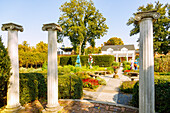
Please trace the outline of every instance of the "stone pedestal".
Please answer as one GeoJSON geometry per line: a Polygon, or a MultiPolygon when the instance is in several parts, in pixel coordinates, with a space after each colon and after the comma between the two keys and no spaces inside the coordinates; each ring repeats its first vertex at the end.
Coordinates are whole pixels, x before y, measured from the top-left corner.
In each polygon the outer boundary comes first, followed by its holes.
{"type": "Polygon", "coordinates": [[[155,113],[155,106],[154,81],[154,64],[153,45],[153,19],[158,19],[159,15],[156,11],[152,11],[148,12],[138,12],[135,18],[140,24],[140,45],[139,49],[140,51],[139,58],[140,56],[139,75],[139,113],[155,113]]]}
{"type": "Polygon", "coordinates": [[[18,50],[18,31],[24,32],[23,31],[23,27],[19,25],[12,23],[6,23],[8,24],[3,24],[2,27],[2,31],[8,31],[8,53],[10,58],[11,64],[11,72],[12,74],[9,80],[9,83],[7,95],[7,104],[6,109],[2,112],[9,113],[14,113],[21,109],[22,108],[19,101],[19,67],[18,50]]]}
{"type": "Polygon", "coordinates": [[[43,112],[48,113],[48,112],[51,113],[57,113],[62,107],[59,105],[58,100],[58,75],[57,58],[57,30],[60,31],[62,30],[60,26],[54,23],[49,23],[51,24],[44,24],[42,28],[43,31],[48,31],[48,65],[47,82],[47,104],[45,110],[43,110],[43,112]]]}

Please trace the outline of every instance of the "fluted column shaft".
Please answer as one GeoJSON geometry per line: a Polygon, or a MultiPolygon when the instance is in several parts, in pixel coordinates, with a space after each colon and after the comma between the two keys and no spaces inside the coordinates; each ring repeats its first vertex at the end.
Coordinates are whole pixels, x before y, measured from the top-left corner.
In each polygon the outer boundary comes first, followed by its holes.
{"type": "Polygon", "coordinates": [[[58,73],[57,62],[57,37],[56,39],[57,35],[57,31],[55,29],[55,31],[51,29],[49,29],[48,32],[48,67],[47,82],[48,95],[47,96],[48,101],[46,102],[48,102],[47,107],[57,107],[58,105],[58,76],[57,71],[58,73]]]}
{"type": "Polygon", "coordinates": [[[14,30],[10,30],[9,28],[8,33],[8,53],[10,58],[11,64],[11,71],[10,71],[12,74],[9,80],[9,83],[7,95],[7,108],[14,108],[20,106],[19,99],[19,67],[18,52],[18,31],[14,30]]]}
{"type": "Polygon", "coordinates": [[[139,105],[140,113],[154,113],[155,111],[155,105],[154,82],[154,65],[153,48],[153,29],[152,18],[144,18],[146,19],[142,19],[142,20],[140,23],[140,56],[139,54],[140,59],[139,76],[140,74],[139,87],[139,105]]]}
{"type": "Polygon", "coordinates": [[[59,110],[63,108],[59,105],[58,100],[58,73],[57,56],[57,31],[62,31],[61,27],[58,25],[54,23],[50,23],[48,24],[44,24],[42,28],[43,31],[48,31],[48,65],[47,82],[47,103],[46,108],[41,112],[46,113],[57,113],[58,111],[59,110]]]}
{"type": "Polygon", "coordinates": [[[154,21],[160,17],[160,14],[155,11],[146,11],[144,12],[138,12],[134,19],[138,22],[139,22],[140,28],[140,36],[139,59],[140,59],[139,62],[139,113],[155,113],[155,101],[154,77],[154,63],[153,44],[153,21],[154,21]]]}

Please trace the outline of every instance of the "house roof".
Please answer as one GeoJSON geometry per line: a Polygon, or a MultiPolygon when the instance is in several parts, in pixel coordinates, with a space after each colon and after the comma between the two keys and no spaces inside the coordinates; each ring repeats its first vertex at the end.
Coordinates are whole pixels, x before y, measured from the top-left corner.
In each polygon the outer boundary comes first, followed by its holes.
{"type": "Polygon", "coordinates": [[[105,45],[107,46],[103,46],[101,50],[104,51],[108,51],[106,50],[110,48],[114,50],[112,51],[121,51],[122,48],[127,48],[129,50],[135,50],[135,49],[134,45],[105,45]]]}

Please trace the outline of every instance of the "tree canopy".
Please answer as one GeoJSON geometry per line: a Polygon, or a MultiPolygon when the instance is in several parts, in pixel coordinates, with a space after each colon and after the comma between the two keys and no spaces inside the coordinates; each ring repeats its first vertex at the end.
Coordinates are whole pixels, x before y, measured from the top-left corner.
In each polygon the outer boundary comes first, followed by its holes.
{"type": "Polygon", "coordinates": [[[63,31],[64,32],[58,33],[58,42],[62,42],[64,37],[64,36],[68,37],[71,42],[71,43],[73,46],[74,51],[76,51],[78,47],[79,49],[79,56],[81,53],[85,54],[84,48],[86,47],[87,42],[89,42],[91,46],[95,47],[95,39],[99,39],[105,35],[107,31],[108,28],[105,22],[106,20],[100,12],[95,8],[94,3],[90,0],[89,2],[86,0],[70,0],[70,2],[66,2],[62,5],[61,5],[60,9],[62,13],[61,17],[60,17],[58,22],[61,27],[62,27],[63,31]]]}
{"type": "MultiPolygon", "coordinates": [[[[137,9],[138,13],[140,11],[150,11],[157,10],[157,12],[159,12],[161,16],[160,17],[157,21],[154,22],[153,27],[154,44],[154,50],[155,52],[167,54],[170,48],[170,46],[167,45],[170,44],[170,30],[169,32],[170,24],[170,5],[168,3],[164,5],[165,4],[162,4],[158,1],[159,2],[155,2],[155,5],[151,3],[146,5],[146,8],[145,6],[141,6],[137,9]]],[[[131,25],[135,26],[134,27],[130,32],[130,36],[132,36],[139,33],[139,25],[135,23],[135,21],[134,16],[135,18],[136,13],[134,13],[132,18],[131,16],[127,23],[128,26],[131,25]]]]}
{"type": "Polygon", "coordinates": [[[124,45],[124,44],[121,38],[113,37],[111,38],[106,42],[104,42],[104,45],[124,45]]]}
{"type": "Polygon", "coordinates": [[[28,43],[26,42],[28,41],[23,41],[23,43],[18,45],[19,49],[19,65],[20,67],[24,67],[28,68],[29,67],[33,67],[37,68],[38,67],[42,67],[43,63],[47,62],[47,61],[48,45],[49,44],[47,44],[42,41],[39,42],[41,43],[36,44],[36,48],[34,47],[30,47],[28,43]]]}

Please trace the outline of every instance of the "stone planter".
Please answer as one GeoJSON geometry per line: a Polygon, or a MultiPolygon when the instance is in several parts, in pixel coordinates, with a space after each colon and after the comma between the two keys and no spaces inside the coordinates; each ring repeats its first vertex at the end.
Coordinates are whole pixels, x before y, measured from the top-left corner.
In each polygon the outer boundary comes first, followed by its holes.
{"type": "Polygon", "coordinates": [[[119,69],[114,69],[115,76],[114,74],[113,77],[114,78],[119,78],[118,74],[117,76],[118,70],[119,69]]]}

